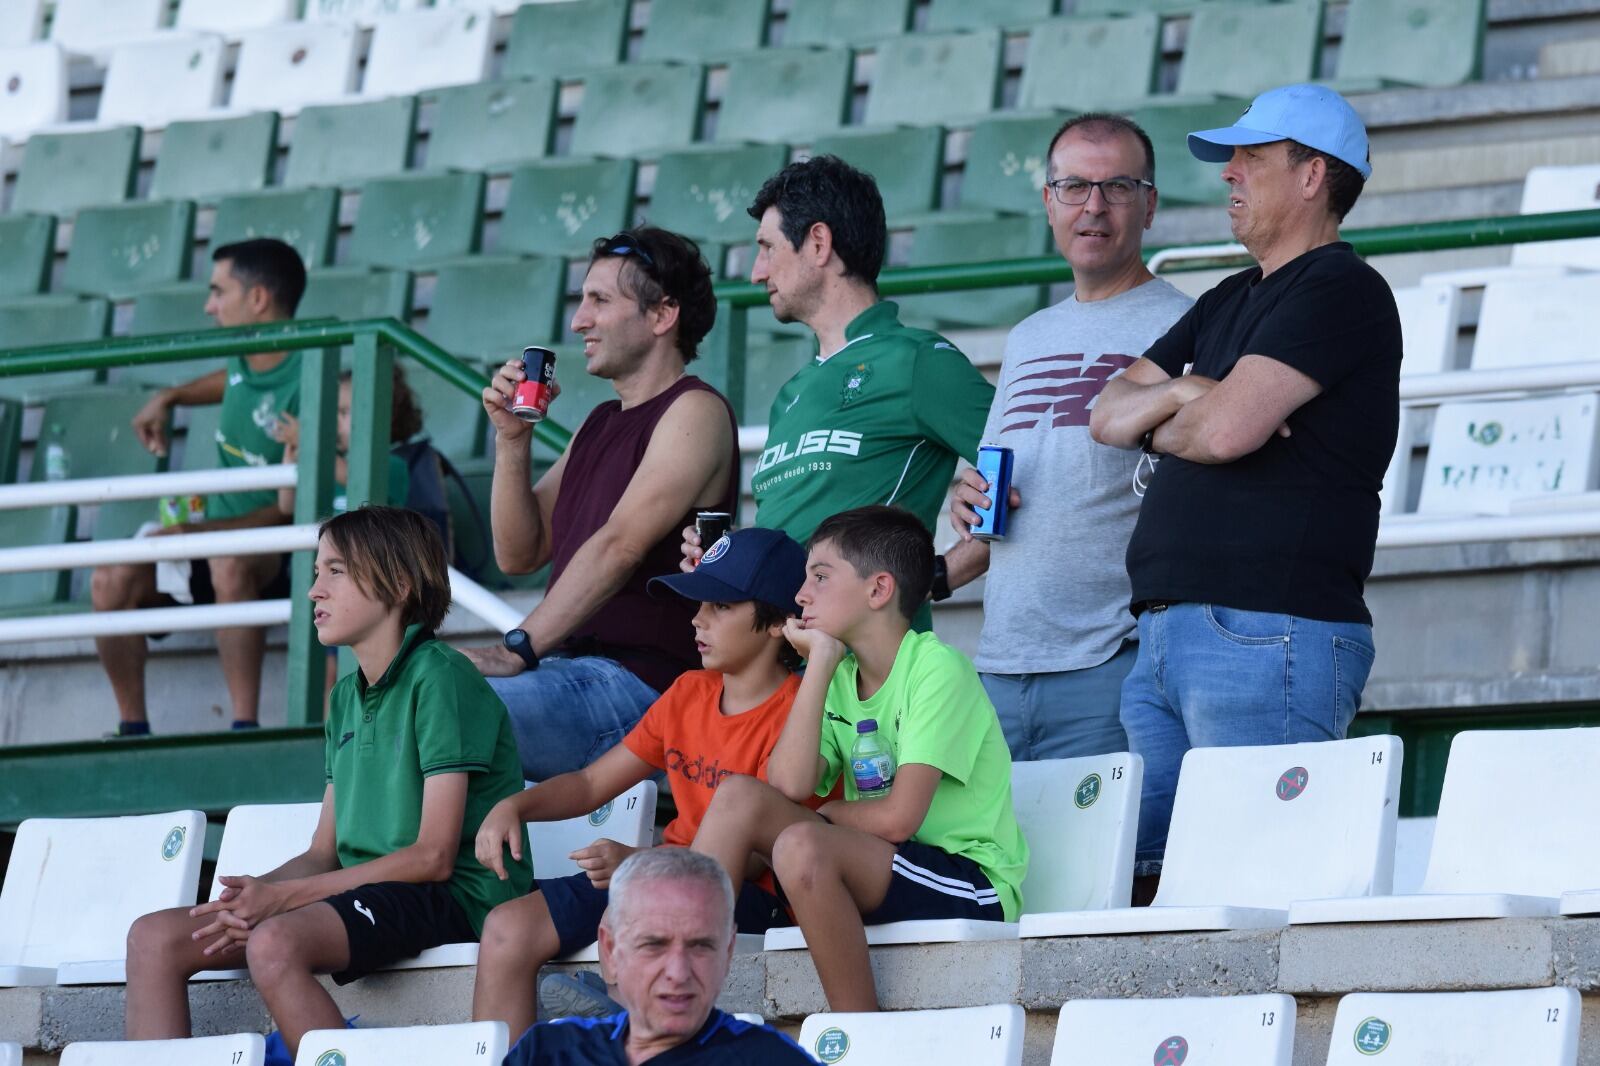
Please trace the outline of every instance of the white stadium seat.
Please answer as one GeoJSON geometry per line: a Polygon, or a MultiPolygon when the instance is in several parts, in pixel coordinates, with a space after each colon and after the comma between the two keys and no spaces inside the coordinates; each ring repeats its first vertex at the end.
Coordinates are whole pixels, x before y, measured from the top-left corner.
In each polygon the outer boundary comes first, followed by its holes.
{"type": "MultiPolygon", "coordinates": [[[[307,850],[320,817],[321,802],[296,804],[239,805],[229,811],[220,843],[208,900],[218,899],[224,887],[220,877],[242,875],[261,876],[307,850]]],[[[246,968],[203,971],[191,978],[198,981],[243,979],[249,975],[246,968]]]]}
{"type": "Polygon", "coordinates": [[[209,34],[171,34],[161,40],[124,45],[113,49],[100,103],[98,122],[110,124],[135,124],[154,129],[176,120],[203,117],[221,102],[226,44],[222,37],[209,34]]]}
{"type": "Polygon", "coordinates": [[[479,82],[486,78],[493,41],[494,14],[471,7],[428,10],[386,19],[376,25],[368,55],[362,95],[372,97],[411,94],[426,89],[479,82]]]}
{"type": "Polygon", "coordinates": [[[1229,1066],[1291,1066],[1297,1004],[1292,996],[1276,994],[1155,999],[1104,999],[1068,1001],[1060,1010],[1051,1060],[1052,1066],[1085,1066],[1115,1063],[1182,1063],[1192,1056],[1197,1063],[1225,1063],[1229,1066]]]}
{"type": "Polygon", "coordinates": [[[1417,511],[1421,515],[1506,514],[1516,505],[1574,498],[1596,487],[1595,439],[1600,430],[1600,402],[1594,392],[1440,404],[1435,413],[1417,511]]]}
{"type": "Polygon", "coordinates": [[[44,0],[6,0],[5,4],[0,4],[0,48],[18,47],[39,40],[42,34],[45,7],[44,0]]]}
{"type": "Polygon", "coordinates": [[[506,1022],[487,1021],[446,1025],[310,1031],[301,1040],[295,1060],[297,1066],[328,1066],[333,1063],[425,1063],[431,1066],[486,1066],[500,1063],[507,1054],[509,1038],[506,1022]]]}
{"type": "Polygon", "coordinates": [[[1524,366],[1600,360],[1600,273],[1590,274],[1551,275],[1495,280],[1485,286],[1471,365],[1473,369],[1524,366]]]}
{"type": "Polygon", "coordinates": [[[265,1053],[263,1037],[253,1032],[229,1035],[184,1039],[111,1042],[80,1042],[67,1045],[60,1057],[60,1066],[234,1066],[263,1066],[265,1053]]]}
{"type": "Polygon", "coordinates": [[[1403,342],[1402,376],[1438,373],[1457,369],[1455,360],[1459,325],[1460,290],[1453,286],[1430,284],[1393,290],[1393,294],[1400,314],[1403,342]]]}
{"type": "MultiPolygon", "coordinates": [[[[1142,783],[1142,758],[1125,752],[1101,756],[1013,763],[1012,780],[1013,808],[1030,850],[1029,870],[1021,890],[1026,909],[1046,912],[1126,907],[1130,901],[1139,797],[1142,783]]],[[[1009,939],[1018,934],[1018,924],[948,919],[897,922],[866,927],[869,945],[1009,939]]],[[[765,950],[792,950],[806,947],[800,928],[791,926],[767,931],[765,950]]]]}
{"type": "Polygon", "coordinates": [[[297,0],[253,0],[249,3],[241,3],[236,0],[180,0],[175,26],[180,30],[220,33],[235,39],[243,31],[271,26],[295,20],[298,10],[297,0]]]}
{"type": "Polygon", "coordinates": [[[435,7],[469,7],[488,10],[496,14],[513,14],[524,2],[539,3],[554,3],[567,2],[567,0],[435,0],[435,7]]]}
{"type": "Polygon", "coordinates": [[[960,1063],[964,1066],[1021,1066],[1023,1050],[1024,1012],[1019,1006],[1003,1004],[977,1007],[869,1013],[824,1013],[811,1015],[804,1020],[797,1043],[822,1064],[832,1064],[848,1058],[848,1062],[913,1063],[960,1063]]]}
{"type": "Polygon", "coordinates": [[[1579,916],[1600,914],[1600,889],[1584,889],[1563,892],[1560,903],[1560,913],[1569,916],[1579,916]]]}
{"type": "MultiPolygon", "coordinates": [[[[1524,185],[1521,214],[1531,214],[1600,208],[1600,165],[1534,167],[1528,172],[1524,185]]],[[[1512,251],[1512,264],[1518,266],[1565,266],[1600,271],[1600,238],[1526,243],[1515,245],[1512,251]]]]}
{"type": "Polygon", "coordinates": [[[369,28],[386,18],[420,9],[425,6],[425,0],[305,0],[304,19],[308,22],[347,22],[369,28]]]}
{"type": "Polygon", "coordinates": [[[1468,731],[1457,734],[1451,745],[1426,875],[1418,894],[1352,899],[1300,900],[1291,905],[1291,922],[1303,923],[1555,916],[1562,892],[1600,885],[1600,850],[1575,844],[1593,832],[1592,770],[1600,761],[1600,728],[1557,729],[1468,731]],[[1537,776],[1537,788],[1507,788],[1507,775],[1531,771],[1537,776]]]}
{"type": "Polygon", "coordinates": [[[275,110],[285,115],[295,115],[305,106],[338,102],[354,93],[360,60],[360,32],[353,24],[290,24],[242,33],[229,107],[234,111],[275,110]]]}
{"type": "Polygon", "coordinates": [[[1190,749],[1182,763],[1159,887],[1152,907],[1023,916],[1022,936],[1090,935],[1274,927],[1285,924],[1290,901],[1316,896],[1388,894],[1391,886],[1402,750],[1398,737],[1377,736],[1337,741],[1270,746],[1190,749]]]}
{"type": "Polygon", "coordinates": [[[22,1066],[23,1061],[21,1045],[14,1042],[0,1042],[0,1066],[22,1066]]]}
{"type": "Polygon", "coordinates": [[[1434,1066],[1445,1063],[1456,1066],[1576,1066],[1581,1006],[1579,993],[1574,988],[1556,987],[1505,991],[1414,993],[1356,993],[1341,998],[1336,1013],[1326,1066],[1434,1066]]]}
{"type": "Polygon", "coordinates": [[[206,817],[196,810],[137,816],[75,819],[29,819],[18,827],[0,896],[0,987],[56,984],[59,968],[75,965],[92,978],[96,968],[122,969],[128,929],[136,918],[153,911],[188,904],[196,898],[206,817]]]}
{"type": "Polygon", "coordinates": [[[1437,821],[1435,817],[1402,817],[1397,820],[1395,858],[1392,887],[1395,894],[1408,894],[1420,891],[1426,875],[1427,865],[1437,821]]]}
{"type": "Polygon", "coordinates": [[[68,114],[68,63],[65,51],[54,43],[42,42],[23,46],[0,48],[0,136],[19,142],[26,139],[35,129],[66,121],[68,114]]]}
{"type": "Polygon", "coordinates": [[[152,39],[159,35],[168,0],[56,0],[50,31],[50,38],[72,52],[102,57],[118,45],[152,39]]]}

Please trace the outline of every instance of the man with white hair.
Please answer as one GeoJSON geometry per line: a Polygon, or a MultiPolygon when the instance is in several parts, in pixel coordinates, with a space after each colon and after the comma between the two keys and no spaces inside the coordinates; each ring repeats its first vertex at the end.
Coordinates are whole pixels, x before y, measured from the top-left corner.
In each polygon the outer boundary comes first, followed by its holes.
{"type": "Polygon", "coordinates": [[[536,1025],[527,1030],[505,1059],[506,1066],[579,1066],[656,1061],[713,1066],[738,1063],[815,1064],[791,1039],[770,1027],[743,1022],[714,1007],[731,963],[734,940],[734,895],[729,880],[716,860],[685,848],[651,848],[633,854],[618,867],[609,885],[609,904],[598,933],[602,967],[614,980],[624,1011],[609,1018],[569,1018],[536,1025]]]}

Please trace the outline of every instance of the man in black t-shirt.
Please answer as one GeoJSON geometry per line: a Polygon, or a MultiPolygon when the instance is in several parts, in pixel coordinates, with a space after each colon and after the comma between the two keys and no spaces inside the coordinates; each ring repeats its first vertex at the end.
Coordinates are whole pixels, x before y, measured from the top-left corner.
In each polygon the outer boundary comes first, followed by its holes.
{"type": "Polygon", "coordinates": [[[1139,874],[1159,871],[1179,768],[1188,748],[1341,739],[1357,710],[1375,650],[1362,590],[1373,561],[1381,483],[1396,443],[1402,334],[1388,283],[1339,239],[1338,228],[1371,172],[1367,135],[1346,100],[1322,86],[1294,85],[1262,93],[1232,127],[1189,134],[1189,149],[1199,159],[1226,163],[1231,229],[1259,264],[1214,287],[1128,370],[1108,383],[1092,413],[1091,432],[1102,443],[1145,450],[1158,458],[1126,556],[1140,637],[1138,659],[1123,688],[1121,715],[1131,746],[1145,761],[1138,850],[1139,874]]]}

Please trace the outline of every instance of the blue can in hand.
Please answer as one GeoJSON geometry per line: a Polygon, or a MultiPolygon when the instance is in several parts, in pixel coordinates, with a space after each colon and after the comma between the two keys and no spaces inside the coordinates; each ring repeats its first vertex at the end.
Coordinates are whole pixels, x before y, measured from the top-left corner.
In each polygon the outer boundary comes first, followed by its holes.
{"type": "Polygon", "coordinates": [[[982,446],[979,451],[976,467],[978,473],[988,484],[987,494],[992,502],[989,508],[975,508],[979,521],[971,527],[972,536],[986,541],[1001,540],[1006,536],[1009,522],[1009,496],[1013,469],[1014,453],[1010,448],[995,446],[982,446]]]}

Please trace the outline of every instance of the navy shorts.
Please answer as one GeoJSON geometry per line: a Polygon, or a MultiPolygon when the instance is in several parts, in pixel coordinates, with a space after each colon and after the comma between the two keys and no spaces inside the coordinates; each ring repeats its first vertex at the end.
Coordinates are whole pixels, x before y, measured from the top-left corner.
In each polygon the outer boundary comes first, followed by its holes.
{"type": "MultiPolygon", "coordinates": [[[[558,878],[535,880],[535,890],[542,893],[559,939],[559,954],[565,956],[596,942],[601,918],[608,902],[608,890],[595,888],[587,873],[580,873],[558,878]]],[[[737,933],[761,934],[769,928],[792,925],[793,921],[779,897],[747,881],[736,900],[735,923],[737,933]]]]}
{"type": "Polygon", "coordinates": [[[335,983],[343,985],[396,962],[416,956],[426,949],[446,944],[475,942],[479,939],[466,914],[444,882],[413,883],[385,882],[365,885],[321,901],[331,905],[344,923],[349,943],[350,959],[347,969],[332,974],[335,983]]]}
{"type": "Polygon", "coordinates": [[[1004,921],[1004,913],[997,893],[981,868],[972,860],[917,841],[906,841],[899,845],[893,861],[891,883],[883,902],[872,912],[863,915],[863,922],[874,925],[913,920],[964,919],[1004,921]]]}

